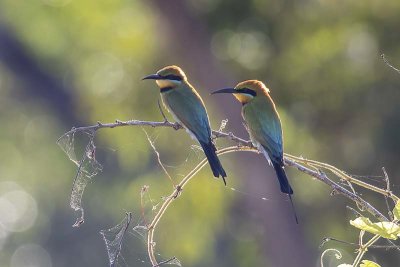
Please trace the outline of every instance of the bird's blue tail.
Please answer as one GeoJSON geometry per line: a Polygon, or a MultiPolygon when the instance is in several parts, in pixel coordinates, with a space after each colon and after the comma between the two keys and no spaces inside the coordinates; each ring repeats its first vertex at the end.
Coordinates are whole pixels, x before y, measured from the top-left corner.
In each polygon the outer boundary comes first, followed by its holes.
{"type": "Polygon", "coordinates": [[[280,185],[281,192],[285,193],[290,195],[293,194],[293,191],[290,185],[287,177],[282,164],[275,162],[273,162],[273,166],[276,172],[280,185]]]}
{"type": "Polygon", "coordinates": [[[220,161],[216,153],[216,149],[212,141],[210,139],[208,143],[207,143],[199,141],[200,144],[207,158],[212,171],[214,176],[217,177],[221,176],[223,179],[225,186],[226,182],[225,177],[227,176],[225,171],[222,166],[220,161]]]}
{"type": "Polygon", "coordinates": [[[288,194],[291,204],[295,220],[298,225],[298,220],[297,215],[293,202],[291,195],[293,194],[293,191],[290,185],[285,172],[284,169],[283,165],[279,163],[273,162],[273,165],[277,175],[280,185],[281,192],[288,194]]]}

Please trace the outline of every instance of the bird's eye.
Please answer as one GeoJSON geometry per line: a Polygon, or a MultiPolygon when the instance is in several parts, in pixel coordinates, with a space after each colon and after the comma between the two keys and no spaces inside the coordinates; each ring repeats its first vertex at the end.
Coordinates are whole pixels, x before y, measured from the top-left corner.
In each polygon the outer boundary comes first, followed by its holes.
{"type": "Polygon", "coordinates": [[[182,81],[182,77],[175,75],[172,74],[164,76],[164,80],[165,79],[169,80],[182,81]]]}

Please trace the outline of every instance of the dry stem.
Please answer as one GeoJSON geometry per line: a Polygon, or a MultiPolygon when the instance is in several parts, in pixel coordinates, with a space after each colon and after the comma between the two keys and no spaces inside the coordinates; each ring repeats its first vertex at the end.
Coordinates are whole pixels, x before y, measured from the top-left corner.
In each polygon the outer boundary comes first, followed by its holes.
{"type": "MultiPolygon", "coordinates": [[[[395,202],[400,199],[391,192],[389,187],[383,189],[359,180],[347,174],[343,171],[331,165],[290,155],[286,153],[284,159],[285,165],[293,167],[302,172],[308,175],[316,178],[331,187],[335,193],[341,194],[348,198],[381,221],[388,221],[388,219],[372,205],[356,194],[354,190],[352,192],[330,179],[322,170],[328,170],[340,179],[344,180],[350,184],[354,184],[378,193],[390,198],[395,202]]],[[[170,205],[180,194],[184,186],[207,164],[207,160],[203,159],[189,174],[182,179],[178,185],[174,187],[174,191],[165,199],[157,213],[148,227],[148,243],[147,241],[148,254],[153,266],[159,266],[154,251],[155,244],[154,239],[154,233],[158,223],[167,210],[170,205]]],[[[79,132],[90,132],[94,134],[97,130],[104,128],[112,128],[126,126],[140,126],[163,127],[169,127],[178,130],[183,128],[177,123],[173,123],[166,120],[162,122],[144,121],[137,120],[123,121],[116,120],[116,123],[108,123],[104,124],[100,122],[95,125],[83,127],[73,128],[60,137],[60,139],[67,135],[79,132]]],[[[241,151],[247,151],[259,153],[257,149],[252,146],[251,142],[235,136],[234,134],[220,131],[211,131],[216,138],[227,138],[235,142],[238,146],[233,146],[221,149],[217,151],[218,155],[241,151]]],[[[359,262],[366,251],[360,250],[359,255],[355,258],[355,263],[359,262]]],[[[367,244],[376,242],[376,237],[373,237],[367,244]]]]}
{"type": "MultiPolygon", "coordinates": [[[[176,186],[174,191],[167,197],[166,197],[159,210],[148,227],[148,239],[147,244],[148,254],[153,267],[158,265],[157,258],[156,260],[154,249],[155,245],[154,240],[154,233],[157,225],[160,220],[168,208],[171,203],[178,197],[185,186],[207,163],[207,159],[203,159],[195,168],[191,170],[189,174],[185,176],[177,186],[176,186]]],[[[221,155],[238,151],[250,151],[258,153],[256,149],[250,147],[246,147],[232,146],[233,147],[229,147],[216,151],[217,155],[221,155]]]]}

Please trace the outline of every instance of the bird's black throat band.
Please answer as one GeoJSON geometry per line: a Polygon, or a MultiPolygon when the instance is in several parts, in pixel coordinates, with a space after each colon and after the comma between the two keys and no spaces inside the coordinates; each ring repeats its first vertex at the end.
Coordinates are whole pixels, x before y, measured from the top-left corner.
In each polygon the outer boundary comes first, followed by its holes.
{"type": "Polygon", "coordinates": [[[160,92],[163,93],[167,92],[173,89],[175,87],[169,86],[171,87],[166,87],[160,88],[160,92]]]}

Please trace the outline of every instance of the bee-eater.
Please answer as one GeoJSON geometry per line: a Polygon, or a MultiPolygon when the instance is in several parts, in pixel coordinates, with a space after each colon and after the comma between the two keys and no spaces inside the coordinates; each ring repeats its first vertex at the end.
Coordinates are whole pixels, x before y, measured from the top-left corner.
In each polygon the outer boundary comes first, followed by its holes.
{"type": "Polygon", "coordinates": [[[211,94],[224,93],[231,93],[242,105],[242,116],[246,123],[252,143],[262,152],[267,159],[269,163],[273,165],[280,185],[281,192],[288,194],[291,201],[291,196],[293,192],[284,170],[283,153],[283,143],[281,122],[274,103],[269,94],[269,90],[261,81],[253,80],[247,80],[238,84],[233,88],[227,88],[215,91],[211,94]]]}
{"type": "Polygon", "coordinates": [[[217,177],[221,176],[226,186],[226,182],[225,180],[226,174],[216,153],[216,149],[211,137],[211,130],[208,115],[204,103],[202,99],[193,86],[189,83],[185,74],[178,66],[167,66],[156,73],[145,77],[142,79],[151,79],[155,80],[160,89],[161,98],[167,110],[171,113],[175,120],[183,126],[193,139],[197,140],[201,146],[207,158],[214,176],[217,177]]]}

